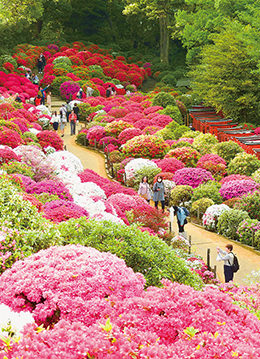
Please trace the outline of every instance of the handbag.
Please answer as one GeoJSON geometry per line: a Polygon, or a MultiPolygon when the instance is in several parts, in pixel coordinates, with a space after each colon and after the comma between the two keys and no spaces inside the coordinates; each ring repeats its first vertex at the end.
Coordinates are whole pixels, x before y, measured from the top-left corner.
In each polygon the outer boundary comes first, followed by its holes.
{"type": "Polygon", "coordinates": [[[140,196],[146,200],[148,199],[148,197],[146,193],[144,194],[140,194],[140,196]]]}

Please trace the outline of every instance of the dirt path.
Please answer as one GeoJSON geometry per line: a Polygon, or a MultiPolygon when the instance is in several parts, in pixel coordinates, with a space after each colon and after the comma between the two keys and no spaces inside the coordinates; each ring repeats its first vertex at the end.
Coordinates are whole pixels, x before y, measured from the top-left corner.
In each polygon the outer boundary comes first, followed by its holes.
{"type": "MultiPolygon", "coordinates": [[[[201,256],[206,262],[207,258],[207,249],[211,249],[211,266],[217,265],[217,274],[220,280],[223,280],[223,262],[216,262],[217,253],[216,248],[220,247],[224,249],[225,245],[231,242],[223,237],[214,233],[205,230],[193,224],[189,223],[185,228],[188,235],[191,235],[192,241],[192,252],[201,256]]],[[[75,141],[75,136],[70,136],[70,129],[68,123],[65,130],[64,142],[67,150],[79,157],[85,169],[86,168],[91,169],[103,177],[108,178],[106,173],[104,157],[100,154],[94,151],[89,150],[76,144],[75,141]]],[[[258,253],[243,247],[236,243],[233,243],[234,251],[238,257],[240,265],[240,270],[235,275],[234,282],[238,284],[245,284],[245,277],[253,271],[260,270],[260,256],[258,253]]],[[[61,101],[55,100],[54,108],[60,106],[61,101]]],[[[173,229],[176,234],[177,232],[177,224],[175,219],[173,229]]]]}

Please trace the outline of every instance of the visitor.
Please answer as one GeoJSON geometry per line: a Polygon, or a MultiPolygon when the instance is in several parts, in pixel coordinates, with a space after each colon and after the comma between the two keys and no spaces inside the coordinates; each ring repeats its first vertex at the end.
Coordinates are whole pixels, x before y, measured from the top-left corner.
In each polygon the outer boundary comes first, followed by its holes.
{"type": "Polygon", "coordinates": [[[165,205],[165,199],[164,195],[165,191],[163,180],[161,176],[158,176],[156,181],[153,187],[153,193],[154,191],[153,198],[155,204],[155,208],[158,209],[158,203],[160,200],[162,208],[162,212],[164,213],[165,205]]]}
{"type": "Polygon", "coordinates": [[[106,96],[107,98],[111,96],[112,91],[112,87],[110,86],[109,86],[106,91],[106,96]]]}
{"type": "Polygon", "coordinates": [[[83,91],[81,87],[78,92],[76,97],[79,99],[82,99],[83,95],[83,91]]]}
{"type": "Polygon", "coordinates": [[[51,91],[48,91],[46,95],[46,101],[49,111],[51,111],[51,91]]]}
{"type": "Polygon", "coordinates": [[[192,122],[189,126],[190,130],[192,131],[196,131],[195,128],[194,129],[192,122]]]}
{"type": "Polygon", "coordinates": [[[79,121],[79,108],[77,104],[78,103],[75,103],[73,109],[73,110],[77,117],[77,121],[79,121]]]}
{"type": "Polygon", "coordinates": [[[39,74],[42,74],[43,70],[43,66],[44,68],[43,63],[43,62],[41,57],[39,57],[37,61],[37,66],[39,74]]]}
{"type": "Polygon", "coordinates": [[[218,255],[217,260],[221,260],[224,261],[224,269],[225,283],[226,283],[233,280],[234,274],[232,266],[233,266],[234,258],[234,254],[232,253],[233,247],[233,245],[231,244],[227,244],[225,248],[227,250],[223,250],[219,248],[217,248],[218,255]]]}
{"type": "Polygon", "coordinates": [[[58,116],[56,111],[55,110],[52,114],[52,116],[50,122],[53,126],[54,130],[57,131],[58,129],[58,128],[60,121],[60,117],[58,116]]]}
{"type": "Polygon", "coordinates": [[[66,112],[67,114],[66,109],[66,105],[64,104],[63,103],[59,110],[60,117],[61,121],[65,119],[65,121],[67,117],[66,112]]]}
{"type": "Polygon", "coordinates": [[[27,70],[25,76],[28,80],[31,80],[31,71],[29,70],[27,70]]]}
{"type": "Polygon", "coordinates": [[[44,72],[44,69],[46,65],[46,59],[44,55],[43,54],[42,52],[40,55],[40,56],[42,63],[42,68],[44,72]]]}
{"type": "Polygon", "coordinates": [[[117,88],[113,87],[111,89],[111,96],[117,95],[116,94],[116,89],[117,88]]]}
{"type": "Polygon", "coordinates": [[[35,106],[39,106],[41,103],[41,96],[37,95],[39,96],[35,97],[34,102],[35,106]]]}
{"type": "Polygon", "coordinates": [[[66,117],[68,123],[69,121],[69,115],[71,114],[72,108],[70,104],[70,101],[68,100],[67,99],[65,107],[66,111],[66,117]]]}
{"type": "Polygon", "coordinates": [[[64,131],[67,120],[67,119],[66,117],[62,117],[61,119],[60,117],[60,125],[61,137],[64,137],[64,131]]]}
{"type": "Polygon", "coordinates": [[[87,88],[86,95],[87,97],[91,97],[93,95],[94,91],[94,89],[92,89],[89,85],[87,88]]]}
{"type": "Polygon", "coordinates": [[[39,83],[39,79],[37,75],[38,74],[32,74],[32,82],[33,84],[38,85],[39,83]]]}
{"type": "Polygon", "coordinates": [[[22,101],[22,100],[17,92],[14,97],[14,100],[17,102],[21,103],[22,101]]]}
{"type": "Polygon", "coordinates": [[[143,198],[149,203],[150,203],[151,198],[150,187],[149,185],[147,176],[144,176],[141,181],[139,185],[138,194],[143,198]]]}
{"type": "Polygon", "coordinates": [[[177,221],[179,233],[180,234],[184,235],[185,238],[186,236],[184,228],[185,224],[187,224],[187,217],[189,216],[189,212],[186,207],[173,206],[174,211],[174,215],[176,215],[177,219],[177,221]]]}
{"type": "Polygon", "coordinates": [[[41,104],[44,105],[45,105],[46,92],[45,92],[47,88],[48,90],[49,86],[48,84],[43,90],[42,86],[39,86],[39,89],[38,94],[41,98],[41,104]]]}
{"type": "Polygon", "coordinates": [[[71,134],[69,135],[75,135],[76,126],[77,116],[73,109],[70,115],[69,114],[69,119],[71,130],[71,134]]]}

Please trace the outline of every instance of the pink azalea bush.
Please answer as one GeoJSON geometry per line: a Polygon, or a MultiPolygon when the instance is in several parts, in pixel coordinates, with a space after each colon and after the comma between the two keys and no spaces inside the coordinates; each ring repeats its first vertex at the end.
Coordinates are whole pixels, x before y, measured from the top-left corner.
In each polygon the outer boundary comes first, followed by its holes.
{"type": "Polygon", "coordinates": [[[153,135],[142,135],[133,138],[125,143],[123,149],[123,153],[128,157],[132,157],[141,158],[139,157],[148,158],[161,158],[165,155],[169,148],[169,146],[164,140],[153,135]]]}
{"type": "Polygon", "coordinates": [[[10,270],[5,272],[0,278],[1,302],[19,312],[25,310],[32,312],[37,323],[47,325],[56,323],[61,319],[72,321],[76,320],[89,325],[95,323],[97,319],[102,318],[103,311],[110,308],[110,302],[106,299],[112,296],[121,299],[141,294],[145,283],[144,277],[140,274],[135,274],[131,268],[126,267],[124,261],[109,253],[101,253],[95,249],[77,245],[70,245],[62,247],[51,247],[16,263],[10,270]],[[8,278],[8,286],[6,281],[8,278]]]}
{"type": "Polygon", "coordinates": [[[37,139],[38,137],[39,142],[43,149],[45,149],[50,146],[54,148],[55,148],[55,150],[59,151],[63,150],[63,142],[59,135],[54,131],[52,131],[44,130],[37,134],[37,139]]]}
{"type": "Polygon", "coordinates": [[[93,127],[89,129],[86,136],[88,140],[90,145],[94,146],[95,144],[95,140],[97,144],[99,142],[101,138],[105,136],[105,132],[104,127],[100,126],[93,126],[93,127]]]}
{"type": "Polygon", "coordinates": [[[124,144],[129,140],[137,136],[138,136],[142,135],[142,131],[138,128],[128,128],[126,129],[125,129],[120,133],[118,137],[118,141],[122,144],[124,144]]]}
{"type": "Polygon", "coordinates": [[[254,180],[254,179],[248,176],[244,175],[236,174],[231,174],[233,175],[229,175],[221,179],[220,183],[223,185],[224,184],[230,181],[247,180],[255,181],[254,180]]]}
{"type": "Polygon", "coordinates": [[[63,83],[62,83],[60,87],[60,91],[61,97],[67,100],[71,100],[72,96],[79,91],[80,87],[81,86],[77,83],[73,81],[68,81],[63,83]]]}
{"type": "Polygon", "coordinates": [[[225,182],[221,187],[219,191],[219,192],[224,199],[227,200],[234,197],[242,197],[242,196],[253,192],[260,188],[260,184],[255,182],[251,180],[230,180],[232,181],[225,182]]]}
{"type": "Polygon", "coordinates": [[[198,187],[201,184],[211,180],[214,180],[210,172],[200,168],[182,168],[184,169],[177,170],[174,175],[173,177],[173,181],[178,185],[188,185],[194,188],[198,187]]]}
{"type": "Polygon", "coordinates": [[[14,151],[13,151],[8,147],[7,146],[3,148],[0,148],[0,163],[1,165],[5,163],[9,163],[11,161],[19,161],[19,158],[14,151]]]}
{"type": "Polygon", "coordinates": [[[64,200],[72,201],[72,197],[69,191],[62,182],[50,180],[46,180],[36,183],[34,183],[26,187],[26,192],[29,193],[41,194],[42,193],[47,193],[55,195],[64,200]]]}
{"type": "Polygon", "coordinates": [[[185,164],[188,167],[192,167],[196,166],[196,164],[201,155],[200,154],[198,151],[189,147],[181,147],[169,151],[166,155],[165,158],[169,158],[174,157],[185,164]]]}
{"type": "Polygon", "coordinates": [[[6,145],[12,148],[14,148],[22,144],[23,141],[19,133],[10,129],[5,129],[2,131],[0,131],[0,145],[6,145]]]}
{"type": "Polygon", "coordinates": [[[185,167],[183,163],[180,161],[174,158],[164,158],[166,159],[159,160],[155,160],[156,163],[159,168],[164,172],[170,172],[174,174],[176,171],[185,167]]]}

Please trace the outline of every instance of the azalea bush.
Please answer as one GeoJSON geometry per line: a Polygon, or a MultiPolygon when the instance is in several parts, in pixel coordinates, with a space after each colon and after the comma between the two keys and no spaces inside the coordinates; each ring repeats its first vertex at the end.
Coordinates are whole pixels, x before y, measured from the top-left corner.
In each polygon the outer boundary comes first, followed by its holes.
{"type": "Polygon", "coordinates": [[[215,204],[207,208],[206,212],[204,214],[202,219],[203,225],[207,230],[216,231],[219,218],[223,213],[230,210],[230,209],[227,205],[223,204],[215,204]]]}
{"type": "Polygon", "coordinates": [[[247,212],[249,214],[250,218],[260,220],[260,209],[259,205],[260,197],[260,192],[258,191],[254,191],[254,192],[243,196],[240,201],[238,201],[235,205],[235,207],[242,210],[247,212]]]}
{"type": "Polygon", "coordinates": [[[218,180],[220,180],[226,173],[226,161],[219,156],[215,154],[206,154],[200,158],[197,164],[197,167],[203,168],[211,172],[213,177],[218,180]]]}
{"type": "Polygon", "coordinates": [[[260,185],[260,184],[257,183],[251,180],[233,180],[235,181],[230,181],[226,182],[221,186],[220,191],[221,196],[226,200],[235,197],[241,197],[244,195],[252,193],[259,189],[260,185]]]}
{"type": "Polygon", "coordinates": [[[255,155],[251,155],[244,152],[240,153],[233,158],[230,162],[227,170],[228,174],[237,174],[251,176],[254,172],[260,168],[260,162],[255,155]]]}
{"type": "Polygon", "coordinates": [[[71,218],[77,218],[84,217],[82,216],[88,217],[88,212],[83,208],[79,206],[72,202],[63,200],[54,200],[56,201],[51,201],[46,203],[43,208],[43,212],[44,212],[43,216],[48,219],[55,223],[59,223],[63,221],[69,220],[71,218]]]}
{"type": "Polygon", "coordinates": [[[184,169],[177,170],[173,176],[173,180],[176,184],[177,185],[188,185],[194,188],[198,187],[199,185],[208,181],[213,180],[213,178],[210,172],[203,169],[197,168],[182,168],[184,169]]]}
{"type": "Polygon", "coordinates": [[[250,220],[243,220],[239,225],[237,229],[237,231],[238,237],[241,242],[246,244],[248,245],[252,245],[253,243],[253,234],[254,236],[256,232],[260,230],[260,223],[258,220],[254,220],[248,219],[250,220]]]}
{"type": "Polygon", "coordinates": [[[178,206],[182,204],[183,205],[185,204],[183,203],[190,201],[193,193],[193,189],[191,186],[187,185],[178,185],[171,190],[170,201],[170,205],[176,205],[178,206]]]}
{"type": "Polygon", "coordinates": [[[133,125],[128,123],[128,122],[121,120],[117,121],[113,121],[105,126],[104,131],[105,129],[105,132],[108,136],[112,136],[116,137],[124,130],[129,128],[133,128],[133,125]]]}
{"type": "Polygon", "coordinates": [[[221,204],[223,201],[223,199],[219,192],[220,188],[221,187],[219,183],[215,181],[208,181],[208,182],[200,184],[197,188],[194,189],[191,201],[194,202],[198,200],[203,198],[207,198],[211,199],[214,203],[215,204],[221,204]]]}
{"type": "Polygon", "coordinates": [[[169,158],[174,157],[185,164],[185,166],[190,167],[195,167],[197,162],[200,157],[200,153],[196,150],[189,147],[181,147],[169,151],[166,155],[165,158],[169,158]]]}
{"type": "Polygon", "coordinates": [[[180,161],[174,158],[167,158],[160,160],[156,160],[156,163],[159,168],[164,172],[170,172],[174,174],[178,169],[181,169],[185,167],[183,163],[183,162],[180,161]]]}
{"type": "Polygon", "coordinates": [[[243,220],[249,220],[250,218],[247,212],[240,210],[234,209],[230,209],[230,210],[223,212],[219,217],[217,227],[218,233],[223,235],[228,238],[234,239],[238,239],[239,238],[237,232],[236,232],[239,225],[243,220]]]}
{"type": "Polygon", "coordinates": [[[24,163],[23,163],[16,161],[11,161],[13,162],[6,163],[1,166],[1,169],[8,173],[9,174],[18,173],[29,177],[32,178],[34,177],[34,173],[30,166],[29,166],[24,163]]]}
{"type": "Polygon", "coordinates": [[[10,163],[8,162],[15,161],[19,161],[19,159],[15,152],[10,149],[10,148],[6,146],[7,147],[1,148],[0,149],[0,165],[10,163]]]}
{"type": "Polygon", "coordinates": [[[37,137],[42,148],[45,149],[50,146],[54,148],[54,149],[58,151],[63,150],[63,142],[59,135],[54,131],[50,131],[46,130],[37,134],[37,137]]]}
{"type": "Polygon", "coordinates": [[[200,135],[196,136],[193,143],[193,147],[199,151],[203,155],[211,153],[213,146],[217,144],[218,142],[217,138],[213,135],[209,133],[203,134],[202,132],[200,135]]]}
{"type": "Polygon", "coordinates": [[[243,152],[242,148],[236,143],[233,141],[224,141],[226,142],[222,142],[215,144],[214,149],[214,151],[228,163],[238,154],[243,152]]]}
{"type": "Polygon", "coordinates": [[[128,140],[125,144],[123,148],[123,152],[126,156],[131,157],[137,157],[137,158],[141,157],[146,158],[162,158],[168,152],[169,146],[164,140],[153,135],[141,135],[128,140]]]}
{"type": "Polygon", "coordinates": [[[191,214],[195,216],[199,215],[199,217],[202,217],[203,215],[210,206],[214,205],[214,203],[211,199],[207,198],[202,198],[195,201],[193,202],[190,210],[191,214]]]}
{"type": "Polygon", "coordinates": [[[118,141],[122,144],[124,144],[129,140],[137,136],[138,136],[142,135],[143,131],[138,128],[126,128],[120,133],[118,137],[118,141]]]}

